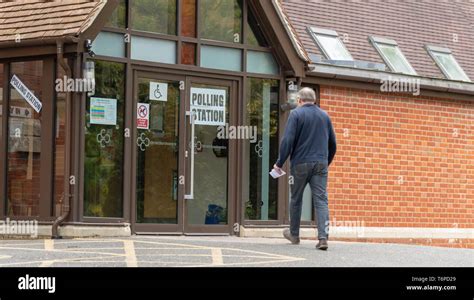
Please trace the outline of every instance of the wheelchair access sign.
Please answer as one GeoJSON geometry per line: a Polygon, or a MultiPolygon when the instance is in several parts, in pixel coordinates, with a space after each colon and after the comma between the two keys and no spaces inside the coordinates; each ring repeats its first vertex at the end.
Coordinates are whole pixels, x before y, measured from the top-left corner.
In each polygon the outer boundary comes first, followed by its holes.
{"type": "Polygon", "coordinates": [[[150,83],[149,99],[151,100],[160,101],[167,101],[168,85],[167,83],[151,82],[150,83]]]}

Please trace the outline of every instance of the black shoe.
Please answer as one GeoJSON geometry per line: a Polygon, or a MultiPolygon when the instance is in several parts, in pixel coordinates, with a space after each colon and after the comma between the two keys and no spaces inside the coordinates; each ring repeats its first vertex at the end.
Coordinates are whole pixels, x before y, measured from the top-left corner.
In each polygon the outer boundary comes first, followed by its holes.
{"type": "Polygon", "coordinates": [[[299,237],[296,237],[292,235],[289,229],[284,229],[283,234],[283,236],[293,244],[295,244],[295,245],[300,243],[300,241],[299,237]]]}
{"type": "Polygon", "coordinates": [[[328,249],[328,244],[327,239],[320,239],[318,244],[316,245],[316,249],[322,250],[324,251],[328,249]]]}

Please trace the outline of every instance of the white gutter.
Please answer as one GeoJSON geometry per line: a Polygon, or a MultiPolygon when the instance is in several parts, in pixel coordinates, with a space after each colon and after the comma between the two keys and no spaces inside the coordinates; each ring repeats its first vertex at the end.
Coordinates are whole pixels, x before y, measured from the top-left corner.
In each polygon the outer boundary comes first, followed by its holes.
{"type": "MultiPolygon", "coordinates": [[[[419,80],[420,84],[420,88],[430,90],[452,93],[461,94],[474,95],[474,83],[433,78],[429,78],[412,75],[399,74],[395,73],[373,70],[350,68],[326,64],[318,64],[310,64],[310,71],[307,72],[307,76],[314,76],[328,78],[349,80],[372,83],[381,84],[381,81],[390,80],[408,81],[419,80]]],[[[472,100],[474,101],[474,96],[472,100]]]]}

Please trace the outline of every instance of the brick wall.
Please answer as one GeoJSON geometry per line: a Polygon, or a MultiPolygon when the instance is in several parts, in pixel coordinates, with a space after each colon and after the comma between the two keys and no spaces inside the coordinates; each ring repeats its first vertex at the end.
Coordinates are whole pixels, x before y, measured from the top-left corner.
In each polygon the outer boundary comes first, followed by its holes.
{"type": "Polygon", "coordinates": [[[332,117],[338,140],[338,153],[330,170],[329,199],[332,219],[339,221],[364,221],[365,226],[378,227],[474,228],[474,102],[452,99],[444,99],[421,96],[415,97],[408,94],[396,94],[327,86],[321,86],[321,105],[332,117]]]}

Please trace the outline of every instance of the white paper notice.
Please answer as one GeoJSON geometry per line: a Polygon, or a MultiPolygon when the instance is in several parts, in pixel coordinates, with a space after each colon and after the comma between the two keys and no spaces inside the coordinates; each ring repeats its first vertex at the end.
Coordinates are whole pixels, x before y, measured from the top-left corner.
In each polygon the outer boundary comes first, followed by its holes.
{"type": "Polygon", "coordinates": [[[268,173],[275,179],[276,179],[280,177],[285,175],[287,173],[282,170],[279,171],[275,169],[271,169],[273,170],[268,173]]]}
{"type": "Polygon", "coordinates": [[[195,124],[200,125],[217,126],[226,125],[226,103],[227,89],[197,88],[191,88],[191,109],[195,116],[195,124]]]}
{"type": "Polygon", "coordinates": [[[150,83],[149,98],[150,100],[163,101],[167,101],[168,85],[167,83],[151,82],[150,83]]]}
{"type": "Polygon", "coordinates": [[[90,124],[107,125],[111,125],[115,126],[117,123],[117,99],[99,98],[90,98],[90,124]]]}

